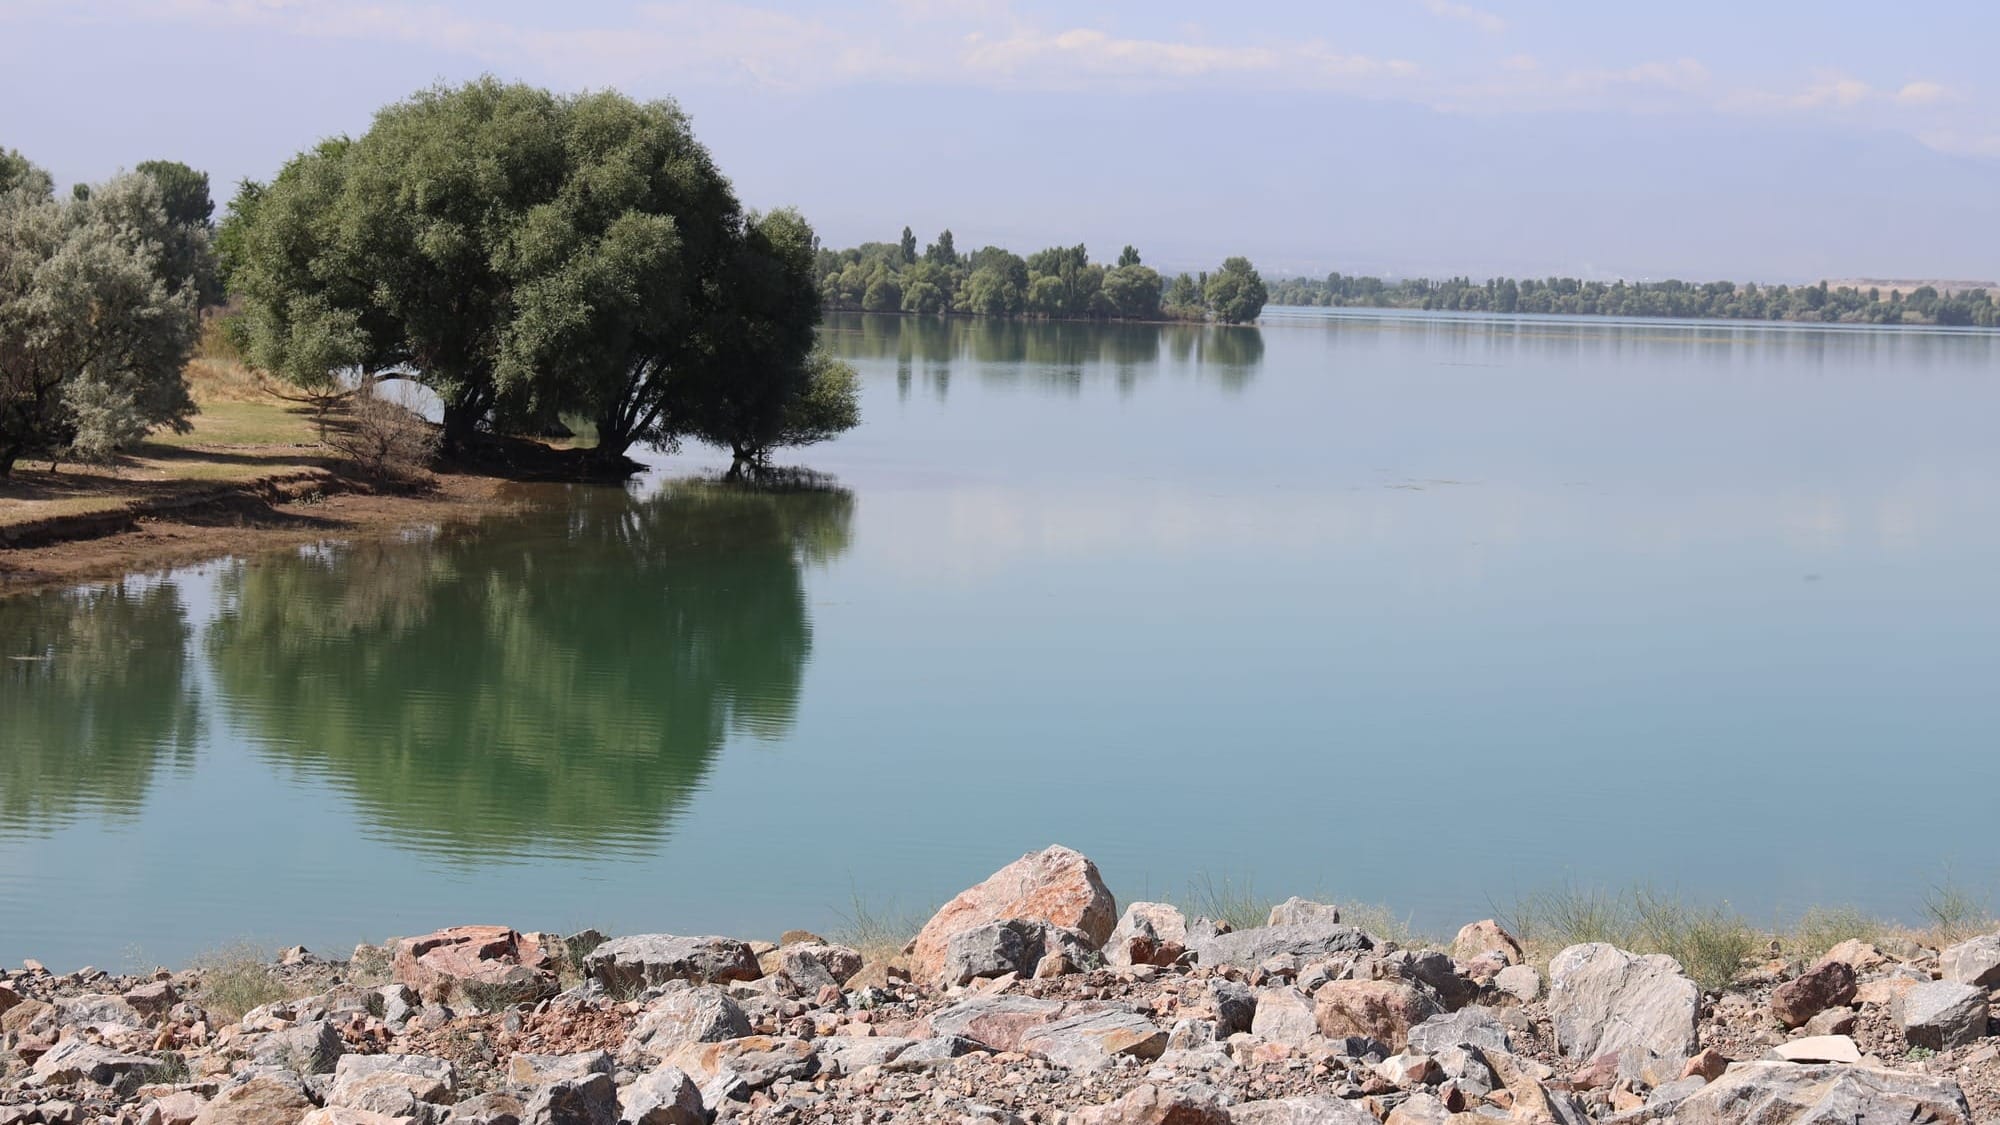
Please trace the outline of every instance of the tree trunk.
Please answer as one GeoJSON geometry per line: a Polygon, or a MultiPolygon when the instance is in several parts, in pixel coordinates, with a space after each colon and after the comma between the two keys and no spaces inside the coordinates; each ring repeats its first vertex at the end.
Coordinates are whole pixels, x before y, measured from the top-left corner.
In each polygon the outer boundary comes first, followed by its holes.
{"type": "Polygon", "coordinates": [[[468,395],[460,400],[446,403],[443,410],[443,444],[446,451],[452,454],[460,454],[468,447],[475,434],[477,425],[486,412],[482,396],[468,395]]]}

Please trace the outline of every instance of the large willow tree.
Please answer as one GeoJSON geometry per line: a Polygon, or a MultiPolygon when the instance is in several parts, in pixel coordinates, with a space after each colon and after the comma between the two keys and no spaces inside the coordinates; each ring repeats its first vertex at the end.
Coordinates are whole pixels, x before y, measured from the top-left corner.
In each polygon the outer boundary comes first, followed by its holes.
{"type": "Polygon", "coordinates": [[[783,222],[803,230],[803,256],[768,236],[774,219],[748,219],[679,107],[667,101],[640,103],[612,91],[565,96],[488,79],[457,87],[436,87],[382,110],[366,135],[327,142],[293,159],[271,184],[246,184],[223,227],[223,250],[232,289],[245,299],[252,362],[297,382],[323,385],[346,372],[407,374],[441,396],[447,447],[461,449],[480,427],[531,428],[567,412],[594,420],[604,458],[615,461],[635,441],[667,446],[684,435],[716,440],[717,397],[758,398],[758,412],[792,421],[746,428],[753,452],[825,432],[830,393],[852,414],[852,377],[813,355],[816,302],[774,302],[774,271],[812,291],[811,229],[788,211],[783,222]]]}

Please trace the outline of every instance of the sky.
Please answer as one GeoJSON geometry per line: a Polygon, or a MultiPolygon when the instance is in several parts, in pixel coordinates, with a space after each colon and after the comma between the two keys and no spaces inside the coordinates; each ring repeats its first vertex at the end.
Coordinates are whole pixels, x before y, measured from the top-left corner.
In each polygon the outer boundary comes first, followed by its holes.
{"type": "Polygon", "coordinates": [[[1033,0],[881,0],[845,3],[487,0],[0,0],[0,146],[17,148],[65,182],[96,180],[149,158],[179,159],[210,172],[222,200],[242,177],[262,179],[320,137],[365,132],[374,110],[428,85],[490,74],[565,90],[614,87],[640,98],[677,98],[749,206],[799,206],[830,246],[952,228],[957,246],[1087,244],[1098,259],[1131,242],[1161,268],[1200,268],[1241,252],[1270,276],[1341,272],[1809,281],[1828,276],[1991,280],[2000,275],[2000,71],[1990,65],[2000,11],[1990,0],[1936,0],[1917,9],[1850,0],[1691,0],[1649,5],[1564,0],[1056,3],[1033,0]]]}

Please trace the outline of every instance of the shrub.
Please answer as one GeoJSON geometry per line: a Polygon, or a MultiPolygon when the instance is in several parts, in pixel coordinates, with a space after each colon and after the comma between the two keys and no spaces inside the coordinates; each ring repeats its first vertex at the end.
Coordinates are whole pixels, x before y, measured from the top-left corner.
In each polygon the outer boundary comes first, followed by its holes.
{"type": "Polygon", "coordinates": [[[411,481],[425,475],[437,454],[440,440],[439,430],[403,403],[388,400],[377,385],[360,388],[351,395],[347,420],[328,435],[327,443],[355,466],[358,473],[378,481],[411,481]]]}
{"type": "Polygon", "coordinates": [[[244,944],[205,954],[195,959],[193,966],[200,974],[200,983],[196,993],[197,1003],[211,1012],[232,1020],[257,1007],[288,998],[288,988],[267,956],[258,948],[244,944]]]}

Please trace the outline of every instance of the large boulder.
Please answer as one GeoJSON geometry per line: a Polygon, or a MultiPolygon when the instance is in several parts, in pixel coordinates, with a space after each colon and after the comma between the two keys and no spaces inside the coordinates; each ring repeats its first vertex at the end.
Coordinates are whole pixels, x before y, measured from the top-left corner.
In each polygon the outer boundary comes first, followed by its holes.
{"type": "Polygon", "coordinates": [[[614,993],[629,993],[679,980],[703,984],[755,980],[763,975],[756,956],[747,943],[719,936],[680,936],[665,934],[643,934],[611,939],[597,946],[584,958],[584,972],[614,993]]]}
{"type": "Polygon", "coordinates": [[[1401,1052],[1408,1044],[1410,1029],[1443,1012],[1443,1006],[1426,990],[1404,979],[1382,980],[1349,980],[1329,982],[1314,994],[1316,1020],[1320,1033],[1328,1038],[1366,1037],[1376,1039],[1401,1052]]]}
{"type": "Polygon", "coordinates": [[[1319,1033],[1314,1001],[1298,988],[1287,985],[1263,989],[1256,993],[1252,1019],[1248,1028],[1251,1034],[1270,1041],[1303,1047],[1314,1039],[1319,1033]]]}
{"type": "Polygon", "coordinates": [[[821,942],[800,942],[783,946],[777,954],[779,969],[797,986],[810,994],[826,986],[843,986],[863,968],[864,957],[858,950],[845,946],[821,942]]]}
{"type": "Polygon", "coordinates": [[[937,912],[919,932],[913,946],[913,973],[920,980],[932,980],[942,975],[951,938],[960,933],[987,924],[1018,918],[1082,930],[1094,948],[1102,946],[1114,929],[1118,916],[1115,900],[1103,882],[1094,863],[1080,853],[1057,845],[1037,853],[1032,853],[1004,867],[979,884],[960,893],[937,912]]]}
{"type": "Polygon", "coordinates": [[[1892,1013],[1907,1042],[1912,1045],[1938,1050],[1946,1050],[1973,1042],[1985,1035],[1989,1019],[1988,997],[1985,988],[1951,981],[1934,981],[1915,985],[1896,998],[1892,1005],[1892,1013]]]}
{"type": "Polygon", "coordinates": [[[1507,1030],[1492,1010],[1480,1007],[1468,1007],[1449,1014],[1434,1016],[1411,1028],[1407,1038],[1410,1049],[1434,1055],[1451,1047],[1471,1047],[1483,1050],[1511,1051],[1513,1047],[1507,1030]]]}
{"type": "Polygon", "coordinates": [[[1940,966],[1944,980],[1989,988],[2000,987],[2000,932],[1975,938],[1948,947],[1940,954],[1940,966]]]}
{"type": "Polygon", "coordinates": [[[611,1075],[599,1071],[574,1077],[559,1079],[539,1088],[527,1102],[520,1117],[521,1125],[618,1125],[620,1114],[618,1092],[611,1075]]]}
{"type": "Polygon", "coordinates": [[[1266,926],[1340,923],[1341,917],[1337,905],[1317,902],[1295,896],[1273,906],[1267,917],[1266,926]]]}
{"type": "Polygon", "coordinates": [[[1151,1084],[1141,1084],[1115,1101],[1081,1110],[1076,1116],[1081,1125],[1231,1125],[1233,1116],[1212,1090],[1202,1087],[1164,1088],[1151,1084]]]}
{"type": "Polygon", "coordinates": [[[932,1035],[963,1037],[993,1051],[1018,1051],[1025,1035],[1034,1028],[1057,1019],[1063,1014],[1064,1005],[1059,1001],[1022,996],[1002,995],[998,996],[974,996],[932,1014],[926,1021],[932,1035]]]}
{"type": "Polygon", "coordinates": [[[641,1014],[620,1050],[620,1058],[648,1058],[656,1062],[693,1043],[716,1042],[751,1035],[752,1029],[747,1013],[721,988],[716,986],[700,986],[668,993],[651,1003],[641,1014]]]}
{"type": "Polygon", "coordinates": [[[498,1007],[541,999],[556,994],[557,982],[552,954],[542,946],[540,939],[503,926],[459,926],[395,942],[393,967],[396,980],[432,1000],[446,1000],[457,996],[478,1007],[498,1007]]]}
{"type": "Polygon", "coordinates": [[[1680,1103],[1674,1115],[1678,1125],[1911,1125],[1972,1125],[1971,1108],[1957,1083],[1949,1079],[1850,1065],[1804,1065],[1776,1061],[1739,1064],[1680,1103]]]}
{"type": "Polygon", "coordinates": [[[1189,936],[1186,919],[1180,910],[1168,904],[1152,902],[1136,902],[1128,905],[1102,950],[1107,962],[1114,966],[1149,965],[1168,966],[1174,964],[1188,948],[1189,936]]]}
{"type": "Polygon", "coordinates": [[[83,1080],[105,1086],[136,1086],[146,1073],[159,1065],[158,1060],[146,1055],[130,1054],[99,1045],[80,1037],[72,1037],[59,1042],[35,1061],[31,1072],[44,1083],[50,1085],[69,1085],[83,1080]]]}
{"type": "Polygon", "coordinates": [[[418,1054],[391,1054],[371,1055],[343,1054],[335,1065],[333,1079],[325,1095],[326,1105],[388,1114],[393,1117],[418,1117],[424,1104],[450,1105],[458,1082],[454,1065],[446,1059],[418,1054]]]}
{"type": "Polygon", "coordinates": [[[1637,956],[1601,942],[1568,947],[1551,961],[1547,1007],[1562,1055],[1573,1060],[1588,1060],[1636,1046],[1662,1057],[1686,1059],[1697,1049],[1696,1022],[1701,992],[1673,958],[1663,955],[1637,956]]]}
{"type": "Polygon", "coordinates": [[[1006,919],[982,924],[954,933],[947,943],[944,961],[937,978],[947,984],[964,985],[975,979],[999,977],[1011,972],[1024,976],[1031,976],[1044,953],[1044,932],[1041,922],[1025,919],[1006,919]]]}
{"type": "Polygon", "coordinates": [[[1780,985],[1773,991],[1770,1001],[1771,1011],[1784,1027],[1793,1029],[1803,1026],[1814,1016],[1828,1009],[1849,1004],[1853,1001],[1857,986],[1856,975],[1851,966],[1842,961],[1822,960],[1793,980],[1780,985]]]}
{"type": "Polygon", "coordinates": [[[1273,957],[1285,956],[1306,959],[1374,949],[1374,942],[1366,933],[1355,927],[1327,921],[1308,921],[1294,924],[1259,927],[1197,939],[1194,947],[1197,959],[1204,965],[1232,965],[1252,969],[1273,957]]]}

